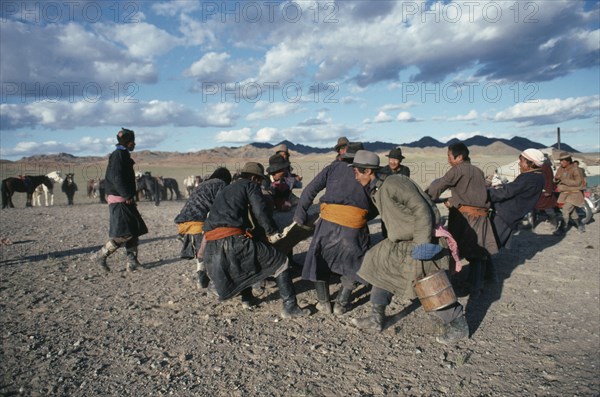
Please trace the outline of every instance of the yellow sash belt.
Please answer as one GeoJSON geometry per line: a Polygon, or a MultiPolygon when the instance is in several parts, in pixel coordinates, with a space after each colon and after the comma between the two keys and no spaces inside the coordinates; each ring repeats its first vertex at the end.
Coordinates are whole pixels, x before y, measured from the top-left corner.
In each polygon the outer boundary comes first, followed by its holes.
{"type": "Polygon", "coordinates": [[[357,207],[346,205],[321,203],[320,208],[320,217],[330,222],[338,224],[347,227],[357,229],[364,227],[367,223],[367,217],[368,211],[357,207]]]}
{"type": "Polygon", "coordinates": [[[188,221],[190,222],[186,222],[178,224],[177,223],[178,229],[178,234],[200,234],[203,232],[203,228],[204,222],[194,221],[188,221]]]}

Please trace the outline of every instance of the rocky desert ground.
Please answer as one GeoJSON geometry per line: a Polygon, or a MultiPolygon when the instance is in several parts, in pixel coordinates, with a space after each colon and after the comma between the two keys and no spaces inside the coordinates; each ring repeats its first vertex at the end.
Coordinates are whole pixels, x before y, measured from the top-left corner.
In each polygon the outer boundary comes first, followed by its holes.
{"type": "MultiPolygon", "coordinates": [[[[436,343],[437,322],[415,302],[395,301],[388,307],[386,327],[381,333],[358,331],[350,320],[369,313],[368,288],[361,287],[353,294],[353,309],[343,316],[327,315],[315,311],[316,296],[310,283],[301,280],[296,268],[294,281],[300,305],[309,307],[314,314],[304,319],[282,320],[278,316],[281,306],[276,288],[269,286],[257,297],[259,303],[251,310],[244,310],[239,299],[222,302],[195,285],[195,265],[178,257],[180,246],[173,221],[184,201],[164,201],[158,207],[143,201],[138,206],[151,231],[141,239],[140,256],[143,268],[133,272],[125,272],[124,253],[119,251],[109,258],[110,274],[91,263],[88,257],[107,239],[108,207],[86,198],[80,190],[73,206],[67,206],[63,193],[57,193],[56,206],[24,208],[23,196],[14,201],[17,208],[0,210],[1,237],[8,239],[0,248],[0,334],[3,342],[0,354],[0,395],[12,396],[368,396],[600,396],[600,270],[600,217],[588,225],[586,234],[572,230],[563,237],[553,236],[550,224],[541,224],[533,231],[525,225],[515,238],[512,246],[493,257],[501,278],[498,283],[487,285],[485,292],[476,302],[463,295],[459,299],[466,307],[471,337],[448,347],[436,343]]],[[[309,243],[309,239],[296,246],[293,259],[301,265],[309,243]]],[[[369,224],[374,242],[381,238],[379,219],[369,224]]],[[[290,213],[276,215],[282,226],[290,221],[290,213]]],[[[334,278],[331,288],[334,297],[340,286],[334,278]]]]}

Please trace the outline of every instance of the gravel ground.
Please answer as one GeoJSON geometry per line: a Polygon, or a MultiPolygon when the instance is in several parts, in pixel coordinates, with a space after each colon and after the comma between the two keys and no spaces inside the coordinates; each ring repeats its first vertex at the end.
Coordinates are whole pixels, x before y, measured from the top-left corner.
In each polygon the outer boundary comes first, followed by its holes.
{"type": "MultiPolygon", "coordinates": [[[[368,291],[363,287],[353,294],[353,310],[342,317],[315,312],[316,297],[311,285],[301,280],[296,270],[295,284],[301,306],[309,306],[314,313],[308,318],[281,321],[278,316],[281,307],[276,288],[267,288],[252,311],[243,309],[238,298],[222,303],[195,286],[195,265],[178,257],[180,246],[173,221],[184,202],[162,202],[159,208],[145,202],[138,205],[151,231],[141,239],[140,258],[145,268],[126,273],[122,249],[109,258],[110,274],[89,262],[89,255],[107,239],[108,210],[105,205],[75,201],[77,205],[0,210],[1,235],[13,244],[1,246],[0,269],[1,395],[58,396],[377,396],[381,395],[428,396],[596,396],[600,395],[599,221],[589,224],[584,235],[572,230],[564,237],[553,237],[550,225],[542,223],[536,231],[521,230],[512,247],[495,257],[501,281],[490,286],[476,303],[463,296],[460,300],[466,307],[472,338],[447,347],[435,343],[436,323],[417,303],[394,301],[387,310],[389,317],[383,333],[361,332],[352,326],[351,319],[369,313],[368,291]]],[[[304,242],[295,248],[295,262],[302,263],[309,242],[304,242]]],[[[380,235],[380,225],[377,219],[369,225],[376,241],[380,235]]],[[[334,296],[340,286],[336,282],[330,287],[334,296]]],[[[281,215],[278,222],[285,223],[290,216],[281,215]]]]}

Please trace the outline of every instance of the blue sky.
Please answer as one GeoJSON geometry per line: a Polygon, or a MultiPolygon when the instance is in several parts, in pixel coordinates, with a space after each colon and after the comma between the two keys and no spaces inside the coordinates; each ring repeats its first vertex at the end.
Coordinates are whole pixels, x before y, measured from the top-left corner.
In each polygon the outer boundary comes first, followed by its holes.
{"type": "Polygon", "coordinates": [[[14,160],[30,155],[65,152],[77,155],[105,155],[111,151],[120,126],[135,130],[139,149],[188,152],[219,146],[240,146],[255,141],[276,143],[284,139],[312,146],[331,147],[339,136],[347,136],[352,140],[406,143],[428,135],[442,141],[479,135],[509,138],[520,135],[549,145],[555,142],[556,127],[561,127],[563,141],[582,151],[600,151],[600,9],[597,1],[346,1],[228,1],[120,2],[102,1],[52,2],[2,1],[0,27],[0,129],[0,158],[14,160]]]}

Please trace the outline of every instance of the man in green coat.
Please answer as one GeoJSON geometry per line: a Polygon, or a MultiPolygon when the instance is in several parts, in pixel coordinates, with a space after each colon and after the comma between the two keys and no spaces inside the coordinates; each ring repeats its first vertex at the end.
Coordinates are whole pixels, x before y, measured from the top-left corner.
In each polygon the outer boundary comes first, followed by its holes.
{"type": "MultiPolygon", "coordinates": [[[[434,235],[434,227],[439,221],[439,213],[427,194],[422,191],[411,179],[403,175],[383,175],[379,173],[379,157],[373,152],[361,150],[357,152],[353,164],[356,180],[362,185],[370,188],[372,200],[379,212],[383,221],[388,227],[388,237],[367,251],[359,271],[358,275],[373,286],[371,293],[372,314],[365,318],[353,320],[354,325],[362,329],[373,329],[382,331],[386,306],[390,303],[393,295],[411,299],[415,298],[413,284],[415,280],[440,269],[447,269],[449,264],[447,253],[436,241],[434,235]]],[[[437,338],[438,342],[448,344],[468,337],[469,332],[462,305],[457,302],[449,306],[433,312],[445,323],[445,333],[437,338]]]]}

